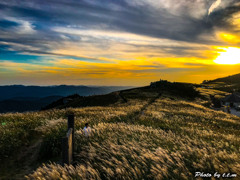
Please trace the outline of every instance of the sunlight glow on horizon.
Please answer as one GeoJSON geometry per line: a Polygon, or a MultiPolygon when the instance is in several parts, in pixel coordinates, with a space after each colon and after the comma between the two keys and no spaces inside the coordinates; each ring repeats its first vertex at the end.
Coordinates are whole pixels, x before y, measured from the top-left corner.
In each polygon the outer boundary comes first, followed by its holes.
{"type": "Polygon", "coordinates": [[[214,60],[215,63],[220,64],[231,65],[240,64],[240,48],[233,47],[230,47],[226,48],[220,48],[224,50],[223,52],[219,52],[219,56],[214,60]]]}

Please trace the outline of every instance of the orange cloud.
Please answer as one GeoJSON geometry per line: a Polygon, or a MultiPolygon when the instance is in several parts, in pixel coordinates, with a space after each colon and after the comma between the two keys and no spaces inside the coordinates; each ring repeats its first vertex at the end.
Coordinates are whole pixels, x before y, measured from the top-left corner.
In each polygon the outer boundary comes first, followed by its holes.
{"type": "Polygon", "coordinates": [[[231,44],[235,44],[240,43],[240,36],[238,35],[228,33],[224,32],[220,32],[219,34],[218,32],[218,37],[223,41],[227,42],[231,44]]]}

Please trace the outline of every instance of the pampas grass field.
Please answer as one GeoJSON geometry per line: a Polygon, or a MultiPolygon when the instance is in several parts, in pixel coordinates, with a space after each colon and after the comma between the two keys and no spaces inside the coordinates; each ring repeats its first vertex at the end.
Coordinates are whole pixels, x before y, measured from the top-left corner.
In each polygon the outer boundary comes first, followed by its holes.
{"type": "Polygon", "coordinates": [[[226,113],[210,109],[201,105],[200,100],[189,101],[189,100],[169,95],[158,96],[158,93],[143,93],[144,98],[128,98],[128,103],[118,103],[111,106],[101,107],[70,108],[59,110],[51,110],[40,112],[17,114],[6,114],[0,115],[0,122],[7,122],[5,126],[1,126],[0,133],[0,145],[1,155],[6,157],[10,156],[10,152],[14,152],[14,148],[20,148],[24,145],[31,144],[35,134],[41,135],[42,141],[38,157],[51,159],[41,164],[36,168],[25,172],[23,179],[39,179],[43,180],[62,179],[66,180],[69,179],[195,179],[195,172],[222,173],[236,173],[239,178],[240,172],[240,118],[226,113]],[[52,156],[61,157],[61,138],[66,132],[66,114],[72,111],[75,115],[75,124],[76,128],[75,139],[74,164],[70,165],[61,166],[58,159],[51,160],[52,156]],[[89,139],[84,136],[82,130],[87,121],[93,130],[89,139]]]}

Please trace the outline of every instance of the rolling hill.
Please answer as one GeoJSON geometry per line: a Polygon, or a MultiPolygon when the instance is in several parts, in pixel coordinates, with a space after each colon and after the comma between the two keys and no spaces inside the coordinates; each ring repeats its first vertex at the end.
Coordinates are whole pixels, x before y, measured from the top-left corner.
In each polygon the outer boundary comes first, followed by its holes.
{"type": "Polygon", "coordinates": [[[131,88],[130,87],[112,86],[98,86],[100,87],[94,86],[70,86],[66,85],[54,86],[31,86],[15,85],[10,86],[0,86],[0,113],[13,112],[17,112],[36,111],[61,98],[64,96],[68,96],[73,94],[77,94],[80,96],[98,95],[102,94],[106,94],[114,91],[131,88]]]}
{"type": "Polygon", "coordinates": [[[126,86],[127,87],[121,86],[77,86],[69,85],[49,86],[32,86],[14,85],[11,85],[7,86],[0,86],[0,100],[4,100],[14,98],[26,97],[41,98],[49,96],[68,96],[74,94],[78,94],[82,96],[97,95],[102,94],[106,94],[114,91],[131,88],[132,87],[126,86]]]}
{"type": "Polygon", "coordinates": [[[208,83],[221,82],[223,82],[227,84],[240,84],[240,73],[238,74],[233,75],[226,77],[220,78],[213,80],[208,81],[208,83]]]}
{"type": "Polygon", "coordinates": [[[35,111],[39,110],[49,104],[63,97],[61,96],[50,96],[48,97],[40,98],[24,97],[8,99],[0,101],[0,113],[13,112],[22,112],[31,111],[35,111]]]}
{"type": "Polygon", "coordinates": [[[68,108],[84,107],[93,106],[108,106],[116,103],[120,103],[127,102],[129,97],[130,98],[144,99],[146,98],[143,92],[147,93],[151,93],[151,92],[155,93],[156,91],[161,92],[166,92],[169,94],[174,94],[175,96],[184,97],[190,99],[194,99],[194,98],[199,96],[199,92],[195,90],[194,86],[192,84],[171,82],[160,80],[162,81],[159,81],[155,82],[154,87],[152,86],[148,86],[131,89],[124,90],[118,91],[103,95],[99,95],[85,96],[87,97],[77,95],[77,94],[65,97],[62,98],[42,108],[42,110],[54,109],[55,108],[59,109],[68,108]],[[128,92],[134,92],[134,90],[140,93],[134,94],[128,92]]]}
{"type": "Polygon", "coordinates": [[[220,78],[213,80],[212,80],[205,81],[201,84],[213,87],[215,89],[217,89],[223,91],[231,92],[236,91],[240,91],[240,74],[234,74],[236,75],[232,75],[227,77],[220,78]]]}
{"type": "MultiPolygon", "coordinates": [[[[36,112],[0,114],[0,179],[47,179],[51,180],[64,179],[195,179],[195,172],[221,173],[228,173],[240,175],[240,118],[220,111],[215,111],[204,106],[211,90],[203,89],[200,96],[196,94],[195,98],[187,95],[190,91],[194,95],[193,88],[187,85],[169,84],[165,87],[159,86],[153,87],[149,86],[119,91],[102,96],[91,96],[84,100],[79,96],[72,97],[74,104],[57,104],[47,110],[36,112]],[[75,113],[75,140],[74,161],[73,165],[61,166],[61,139],[66,133],[67,126],[66,117],[69,113],[75,113]],[[82,130],[87,121],[93,129],[91,136],[87,138],[83,135],[82,130]],[[185,87],[187,93],[178,93],[176,86],[183,91],[185,87]],[[89,106],[83,103],[98,102],[89,106]],[[106,104],[99,104],[104,100],[106,104]]],[[[223,92],[214,90],[213,95],[223,92]]]]}

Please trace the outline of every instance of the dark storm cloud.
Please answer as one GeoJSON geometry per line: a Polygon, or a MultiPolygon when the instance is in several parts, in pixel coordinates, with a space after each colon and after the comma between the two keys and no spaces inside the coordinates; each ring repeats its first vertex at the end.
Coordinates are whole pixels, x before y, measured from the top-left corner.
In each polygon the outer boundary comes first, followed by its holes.
{"type": "Polygon", "coordinates": [[[230,4],[229,5],[229,6],[224,9],[222,9],[218,10],[211,14],[209,21],[209,23],[210,23],[217,27],[223,28],[229,30],[234,30],[234,28],[229,20],[234,14],[240,12],[240,3],[235,3],[238,1],[235,1],[230,4]]]}
{"type": "MultiPolygon", "coordinates": [[[[157,1],[145,0],[147,1],[137,0],[130,1],[124,0],[83,0],[79,1],[75,0],[52,0],[44,1],[36,0],[6,1],[4,0],[0,2],[0,43],[10,44],[13,50],[30,53],[35,52],[46,54],[51,54],[51,50],[61,45],[62,41],[74,42],[78,42],[81,46],[82,40],[80,36],[53,31],[54,27],[62,27],[88,30],[88,29],[123,32],[125,32],[157,38],[162,38],[180,41],[208,44],[217,44],[215,40],[207,38],[202,38],[202,35],[208,36],[212,34],[215,28],[229,28],[231,25],[228,20],[232,15],[240,10],[240,6],[237,0],[230,0],[224,8],[218,9],[207,17],[208,9],[214,0],[199,1],[187,0],[181,1],[180,7],[173,8],[178,1],[173,0],[169,1],[164,0],[159,2],[159,6],[155,4],[157,1]],[[163,6],[171,1],[173,6],[163,6]],[[197,14],[198,10],[202,14],[197,14]],[[19,46],[13,45],[18,44],[19,46]]],[[[175,47],[165,47],[166,52],[175,53],[185,53],[185,49],[179,49],[175,47]]],[[[104,46],[101,39],[88,39],[89,43],[99,44],[104,46]]]]}

